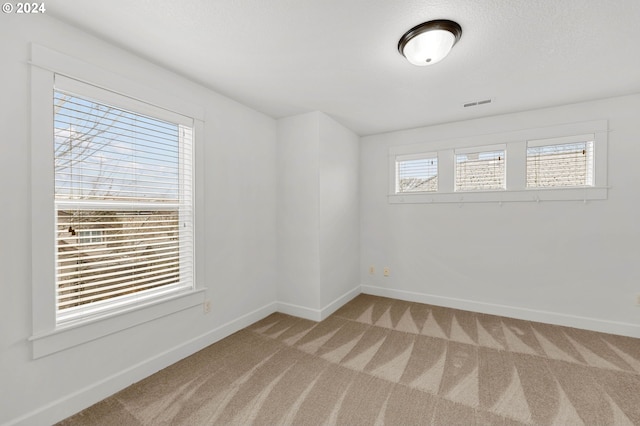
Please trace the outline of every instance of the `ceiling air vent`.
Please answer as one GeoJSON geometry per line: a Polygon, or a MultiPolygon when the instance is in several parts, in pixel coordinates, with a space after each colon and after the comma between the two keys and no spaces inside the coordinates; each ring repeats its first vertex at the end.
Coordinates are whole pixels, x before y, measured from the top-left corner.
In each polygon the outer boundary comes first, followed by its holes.
{"type": "Polygon", "coordinates": [[[481,105],[488,104],[492,102],[492,99],[486,99],[484,100],[470,102],[463,104],[463,107],[468,108],[466,107],[471,107],[481,105]]]}

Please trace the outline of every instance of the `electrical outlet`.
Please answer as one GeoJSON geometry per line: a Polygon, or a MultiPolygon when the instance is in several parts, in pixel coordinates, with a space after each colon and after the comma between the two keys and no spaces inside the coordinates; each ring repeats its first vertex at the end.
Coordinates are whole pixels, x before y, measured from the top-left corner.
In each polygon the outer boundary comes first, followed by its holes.
{"type": "Polygon", "coordinates": [[[370,275],[374,275],[375,273],[375,265],[374,267],[373,265],[369,267],[369,273],[370,275]]]}
{"type": "Polygon", "coordinates": [[[211,302],[210,300],[206,300],[203,304],[203,310],[205,314],[206,314],[210,313],[211,309],[211,302]]]}
{"type": "Polygon", "coordinates": [[[388,267],[384,267],[383,271],[383,275],[386,277],[388,277],[390,274],[390,268],[388,267]]]}

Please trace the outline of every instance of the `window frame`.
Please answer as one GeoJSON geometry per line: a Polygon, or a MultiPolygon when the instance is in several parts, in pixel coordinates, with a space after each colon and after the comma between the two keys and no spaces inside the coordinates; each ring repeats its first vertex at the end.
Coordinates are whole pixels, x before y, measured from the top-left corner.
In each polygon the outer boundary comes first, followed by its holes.
{"type": "Polygon", "coordinates": [[[436,160],[436,178],[440,177],[439,176],[439,164],[440,164],[437,152],[427,152],[418,154],[400,155],[396,156],[395,161],[395,175],[394,194],[400,194],[433,193],[438,192],[439,188],[436,185],[436,189],[432,191],[400,191],[399,188],[400,182],[399,163],[408,161],[423,160],[436,160]]]}
{"type": "MultiPolygon", "coordinates": [[[[169,203],[155,203],[148,201],[87,199],[77,200],[70,196],[62,196],[54,199],[57,230],[60,210],[137,212],[146,210],[173,211],[177,209],[179,217],[178,222],[183,223],[188,228],[178,227],[179,239],[191,244],[184,245],[190,251],[183,257],[193,259],[193,207],[191,190],[192,186],[192,164],[193,160],[191,135],[193,131],[194,120],[188,117],[99,88],[95,86],[62,76],[56,73],[54,77],[54,92],[71,96],[81,101],[94,102],[102,106],[113,107],[129,112],[136,116],[150,117],[164,123],[175,124],[177,128],[179,141],[177,167],[179,171],[178,184],[179,188],[189,188],[184,192],[179,192],[179,199],[169,203]],[[180,132],[183,127],[189,130],[180,132]]],[[[191,279],[187,282],[183,280],[187,271],[181,263],[179,282],[138,292],[125,296],[80,305],[61,310],[59,297],[57,298],[58,306],[56,313],[58,326],[68,322],[84,322],[96,315],[120,311],[126,306],[139,304],[141,300],[153,300],[159,297],[193,288],[193,274],[189,274],[191,279]]],[[[60,260],[58,251],[56,246],[56,266],[60,260]]],[[[84,167],[80,162],[79,167],[84,167]]]]}
{"type": "Polygon", "coordinates": [[[464,137],[453,139],[439,139],[428,142],[402,144],[390,147],[388,153],[388,204],[446,203],[484,203],[562,201],[574,201],[605,200],[608,196],[607,176],[608,120],[593,120],[582,122],[552,125],[541,127],[464,137]],[[526,187],[526,159],[527,141],[571,137],[586,134],[593,134],[593,186],[530,188],[526,187]],[[502,190],[455,191],[455,152],[480,150],[501,145],[505,146],[506,188],[502,190]],[[438,157],[438,179],[439,187],[437,193],[399,193],[395,192],[396,178],[396,158],[437,152],[438,157]]]}
{"type": "Polygon", "coordinates": [[[500,145],[480,146],[468,148],[458,148],[454,149],[454,157],[455,161],[454,174],[454,191],[457,193],[471,193],[493,191],[505,191],[507,188],[507,180],[506,171],[508,162],[507,159],[507,150],[505,144],[498,144],[500,145]],[[502,152],[504,165],[504,170],[500,188],[478,189],[477,190],[471,189],[462,189],[458,188],[458,174],[459,166],[458,155],[476,154],[479,155],[489,153],[493,153],[495,152],[502,152]]]}
{"type": "Polygon", "coordinates": [[[204,234],[204,222],[201,215],[203,192],[200,183],[203,178],[202,155],[198,155],[202,145],[200,138],[204,129],[204,110],[199,106],[147,86],[141,82],[131,80],[96,66],[36,44],[31,45],[31,175],[32,233],[31,237],[32,261],[32,335],[29,339],[32,343],[32,357],[39,358],[186,309],[199,305],[204,302],[206,289],[198,277],[202,277],[203,263],[198,261],[204,245],[200,235],[204,234]],[[52,146],[54,128],[53,99],[55,75],[65,76],[72,79],[124,97],[193,118],[193,200],[194,232],[194,267],[193,288],[163,297],[154,298],[138,304],[131,304],[116,312],[108,312],[78,321],[61,324],[56,324],[56,264],[54,182],[54,156],[52,146]]]}
{"type": "Polygon", "coordinates": [[[529,189],[538,189],[545,188],[549,189],[564,188],[576,188],[593,187],[595,184],[594,174],[595,170],[594,151],[594,147],[595,143],[593,134],[586,134],[582,135],[578,135],[565,137],[528,140],[526,147],[526,187],[529,189]],[[588,152],[585,162],[585,178],[587,182],[583,184],[577,185],[537,186],[530,186],[528,177],[529,173],[529,148],[544,148],[557,147],[565,145],[581,144],[585,143],[585,148],[588,152]],[[588,169],[589,162],[591,162],[591,170],[588,169]]]}

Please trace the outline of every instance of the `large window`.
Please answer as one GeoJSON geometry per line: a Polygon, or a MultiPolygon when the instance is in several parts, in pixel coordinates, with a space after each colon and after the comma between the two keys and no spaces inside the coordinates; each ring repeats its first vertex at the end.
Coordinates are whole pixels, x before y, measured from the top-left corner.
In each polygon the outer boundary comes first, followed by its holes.
{"type": "Polygon", "coordinates": [[[196,262],[204,231],[202,186],[193,185],[203,179],[199,137],[204,133],[204,109],[188,100],[136,79],[132,79],[33,43],[31,50],[31,176],[32,319],[33,329],[31,338],[34,358],[38,358],[203,304],[206,289],[198,279],[197,268],[202,268],[202,262],[196,262]]]}
{"type": "Polygon", "coordinates": [[[175,290],[193,286],[192,198],[191,187],[192,127],[128,110],[56,88],[53,101],[54,116],[55,201],[57,228],[56,243],[57,263],[56,267],[57,321],[61,322],[109,310],[175,290]]]}

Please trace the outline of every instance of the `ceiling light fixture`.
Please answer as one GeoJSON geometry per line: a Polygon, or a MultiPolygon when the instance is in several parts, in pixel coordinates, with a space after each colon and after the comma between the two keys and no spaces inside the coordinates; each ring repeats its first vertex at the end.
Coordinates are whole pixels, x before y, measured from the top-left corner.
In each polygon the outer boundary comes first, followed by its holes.
{"type": "Polygon", "coordinates": [[[460,39],[462,32],[460,25],[453,21],[447,20],[434,20],[417,25],[412,28],[401,37],[398,44],[398,50],[411,64],[419,66],[424,66],[434,64],[440,61],[446,57],[455,43],[460,39]]]}

